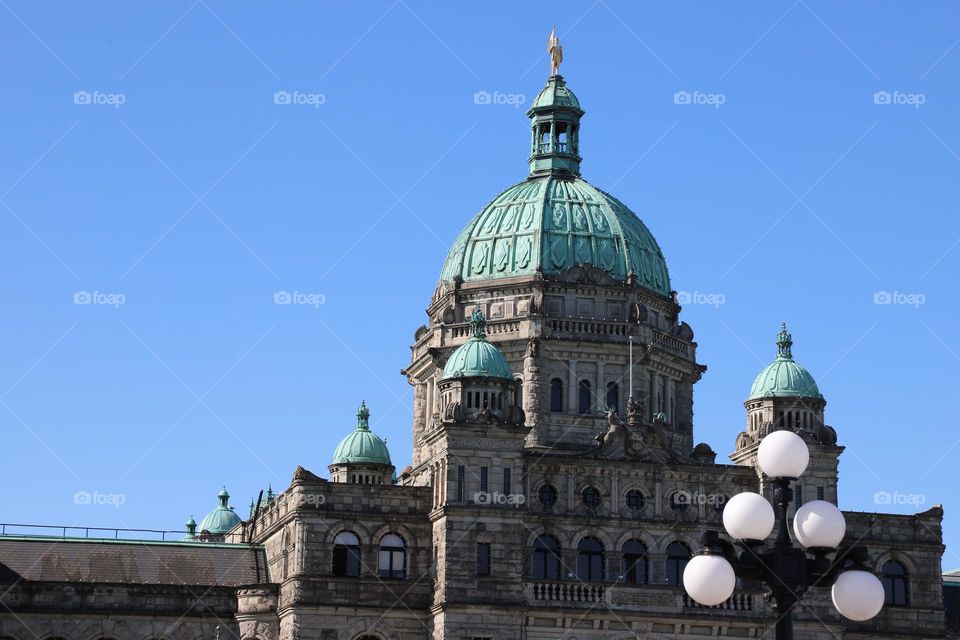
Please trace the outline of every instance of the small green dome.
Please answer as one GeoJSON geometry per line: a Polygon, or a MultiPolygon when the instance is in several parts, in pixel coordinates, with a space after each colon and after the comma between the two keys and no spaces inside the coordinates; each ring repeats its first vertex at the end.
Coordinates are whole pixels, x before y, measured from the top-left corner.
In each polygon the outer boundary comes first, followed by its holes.
{"type": "Polygon", "coordinates": [[[792,336],[787,331],[785,322],[777,338],[778,354],[776,360],[762,370],[754,381],[750,391],[749,400],[770,397],[788,397],[823,398],[813,377],[808,371],[793,360],[791,351],[792,345],[792,336]]]}
{"type": "Polygon", "coordinates": [[[532,102],[531,106],[531,110],[565,107],[580,110],[580,104],[575,94],[566,85],[562,76],[558,75],[553,75],[548,80],[546,85],[532,102]]]}
{"type": "Polygon", "coordinates": [[[333,464],[347,464],[351,463],[392,465],[391,459],[386,443],[369,429],[369,418],[370,412],[363,401],[357,413],[358,421],[356,430],[345,437],[336,448],[333,459],[333,464]]]}
{"type": "Polygon", "coordinates": [[[219,506],[210,512],[204,517],[199,526],[199,530],[201,533],[205,531],[215,535],[222,535],[228,532],[241,522],[241,518],[228,505],[229,495],[225,488],[218,493],[219,506]]]}
{"type": "Polygon", "coordinates": [[[447,362],[444,368],[441,380],[445,380],[457,378],[478,377],[498,378],[512,380],[513,376],[508,362],[500,350],[486,339],[485,330],[486,321],[481,311],[475,310],[471,317],[471,338],[465,343],[456,349],[447,362]]]}
{"type": "Polygon", "coordinates": [[[187,532],[181,539],[181,541],[194,541],[196,537],[197,524],[192,515],[186,523],[187,532]]]}

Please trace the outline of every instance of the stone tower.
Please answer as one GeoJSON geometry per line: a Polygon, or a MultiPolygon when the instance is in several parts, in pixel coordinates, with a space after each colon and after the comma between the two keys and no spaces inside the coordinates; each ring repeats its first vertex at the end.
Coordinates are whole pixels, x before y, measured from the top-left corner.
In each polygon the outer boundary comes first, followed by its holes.
{"type": "Polygon", "coordinates": [[[414,388],[414,477],[426,460],[424,438],[444,420],[443,399],[438,384],[451,352],[471,339],[470,316],[480,310],[486,319],[486,338],[504,354],[514,381],[514,396],[525,415],[528,447],[579,449],[593,444],[598,433],[607,427],[606,408],[624,416],[632,381],[633,393],[647,420],[657,420],[676,455],[688,455],[692,448],[693,386],[706,368],[697,363],[692,328],[678,320],[680,308],[672,291],[666,264],[658,244],[643,222],[620,201],[586,182],[580,174],[580,103],[561,76],[553,75],[533,102],[527,114],[532,122],[528,177],[500,193],[465,226],[448,254],[427,313],[429,322],[416,331],[411,363],[404,371],[414,388]],[[631,340],[634,345],[632,363],[629,359],[631,340]]]}

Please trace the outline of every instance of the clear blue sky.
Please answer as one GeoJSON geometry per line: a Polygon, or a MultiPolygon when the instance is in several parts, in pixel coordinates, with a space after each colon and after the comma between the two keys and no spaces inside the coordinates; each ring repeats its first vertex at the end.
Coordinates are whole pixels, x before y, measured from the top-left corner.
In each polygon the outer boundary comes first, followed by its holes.
{"type": "Polygon", "coordinates": [[[400,469],[410,461],[411,390],[401,375],[447,248],[469,218],[502,188],[524,177],[529,136],[523,107],[474,103],[478,91],[529,101],[547,78],[546,37],[555,22],[567,55],[562,71],[587,111],[582,132],[584,177],[630,204],[656,235],[668,260],[675,290],[693,293],[681,316],[693,326],[707,373],[696,387],[695,435],[725,456],[745,422],[742,403],[757,371],[773,357],[777,324],[786,319],[795,337],[795,355],[817,378],[845,451],[841,466],[841,507],[905,512],[946,502],[947,566],[960,566],[955,461],[960,455],[954,405],[960,367],[956,278],[960,264],[959,8],[949,2],[550,3],[319,2],[39,3],[0,1],[2,153],[0,157],[0,425],[3,435],[3,521],[180,529],[188,515],[203,516],[226,483],[241,514],[260,487],[284,488],[297,464],[323,474],[338,440],[355,425],[355,408],[364,398],[400,469]],[[323,305],[273,304],[278,290],[314,294],[323,305]],[[74,494],[123,495],[121,506],[76,504],[74,494]],[[875,505],[877,491],[896,492],[900,504],[875,505]],[[705,104],[675,104],[674,94],[684,91],[705,104]],[[892,304],[874,304],[880,291],[897,292],[892,304]],[[74,304],[78,292],[98,293],[88,304],[74,304]],[[281,90],[302,104],[275,104],[281,90]]]}

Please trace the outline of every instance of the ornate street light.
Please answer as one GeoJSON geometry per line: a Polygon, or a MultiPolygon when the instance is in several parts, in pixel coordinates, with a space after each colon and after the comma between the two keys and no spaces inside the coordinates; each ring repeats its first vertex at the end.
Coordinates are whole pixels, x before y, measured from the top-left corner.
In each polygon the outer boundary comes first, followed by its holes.
{"type": "Polygon", "coordinates": [[[692,599],[705,606],[719,605],[733,594],[736,577],[765,582],[777,613],[776,640],[793,640],[793,609],[806,589],[832,584],[832,601],[839,614],[853,621],[866,621],[877,615],[885,602],[882,583],[865,565],[867,553],[863,546],[840,547],[846,527],[842,512],[830,502],[819,500],[809,502],[796,511],[793,525],[794,535],[803,548],[794,545],[789,534],[787,512],[793,497],[791,482],[803,474],[809,462],[809,450],[801,437],[790,431],[775,431],[764,437],[758,449],[758,465],[773,484],[776,511],[761,494],[750,492],[740,493],[729,500],[722,514],[725,531],[735,540],[739,550],[710,529],[703,534],[703,548],[686,566],[683,576],[684,587],[692,599]],[[762,546],[778,523],[778,536],[768,549],[762,546]],[[836,553],[832,562],[827,556],[836,553]]]}

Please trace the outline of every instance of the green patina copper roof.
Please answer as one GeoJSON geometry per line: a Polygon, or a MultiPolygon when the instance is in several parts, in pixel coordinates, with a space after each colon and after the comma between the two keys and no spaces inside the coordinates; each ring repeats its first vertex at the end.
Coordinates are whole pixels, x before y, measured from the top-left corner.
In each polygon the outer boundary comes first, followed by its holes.
{"type": "Polygon", "coordinates": [[[776,360],[762,370],[753,383],[749,396],[750,400],[768,397],[792,397],[823,398],[814,379],[809,372],[793,360],[792,353],[792,336],[787,331],[785,322],[777,338],[778,355],[776,360]]]}
{"type": "Polygon", "coordinates": [[[530,110],[548,109],[563,107],[574,110],[580,110],[580,105],[579,101],[573,92],[566,85],[562,76],[558,75],[553,75],[548,80],[546,85],[532,102],[530,110]]]}
{"type": "Polygon", "coordinates": [[[357,412],[358,423],[355,431],[344,438],[340,443],[334,453],[333,464],[346,464],[350,463],[391,465],[391,460],[385,441],[374,434],[369,427],[369,418],[370,412],[363,401],[357,412]]]}
{"type": "Polygon", "coordinates": [[[229,495],[225,487],[218,493],[219,505],[204,517],[199,526],[199,531],[202,532],[206,531],[215,535],[221,535],[226,533],[232,529],[241,522],[240,517],[228,505],[229,495]]]}
{"type": "Polygon", "coordinates": [[[552,76],[528,113],[533,127],[529,178],[506,189],[481,210],[459,234],[443,265],[441,279],[448,282],[459,276],[465,282],[529,275],[541,271],[545,274],[558,274],[574,266],[589,263],[624,281],[631,272],[635,274],[637,284],[664,296],[670,296],[669,274],[661,249],[644,223],[619,200],[591,185],[580,177],[579,119],[582,114],[578,101],[559,76],[552,76]]]}
{"type": "Polygon", "coordinates": [[[471,317],[471,336],[469,340],[454,351],[445,365],[441,379],[446,380],[455,378],[478,377],[500,378],[510,380],[514,379],[508,362],[500,350],[486,339],[485,330],[486,321],[481,311],[475,310],[471,317]]]}

